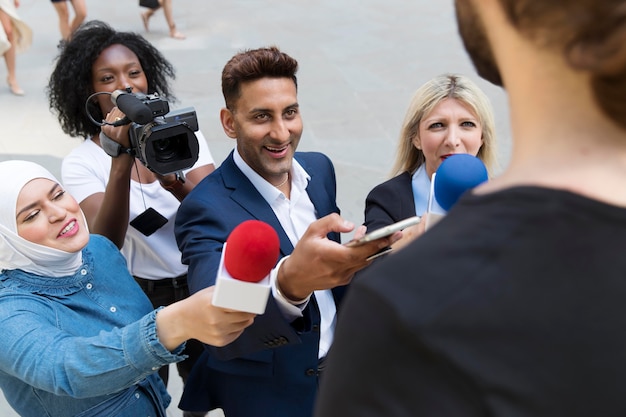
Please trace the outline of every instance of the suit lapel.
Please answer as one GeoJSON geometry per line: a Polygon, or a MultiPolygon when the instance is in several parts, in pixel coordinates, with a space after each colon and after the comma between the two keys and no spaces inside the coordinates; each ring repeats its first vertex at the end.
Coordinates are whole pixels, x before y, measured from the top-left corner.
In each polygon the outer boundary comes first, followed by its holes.
{"type": "MultiPolygon", "coordinates": [[[[293,246],[272,209],[248,179],[236,165],[231,152],[229,156],[220,166],[225,187],[232,190],[231,199],[248,212],[251,218],[264,221],[272,226],[279,234],[281,255],[285,256],[291,254],[293,246]]],[[[332,198],[328,193],[323,182],[313,169],[308,168],[305,158],[297,157],[298,161],[311,177],[306,190],[317,211],[318,217],[322,217],[336,211],[332,202],[332,198]]],[[[345,287],[337,287],[332,290],[334,300],[338,309],[345,291],[345,287]]],[[[336,234],[338,240],[340,235],[336,234]]],[[[317,302],[314,307],[317,309],[317,302]]]]}
{"type": "Polygon", "coordinates": [[[307,160],[300,155],[296,155],[296,159],[309,175],[311,177],[306,190],[317,212],[317,217],[320,218],[334,212],[334,207],[331,203],[331,199],[325,187],[323,180],[317,174],[317,170],[313,169],[307,164],[307,160]]]}
{"type": "Polygon", "coordinates": [[[231,152],[229,156],[221,165],[222,174],[224,181],[225,187],[232,190],[230,198],[248,212],[251,218],[263,221],[271,225],[277,231],[280,241],[280,249],[283,256],[290,254],[293,250],[293,246],[272,209],[248,179],[236,165],[231,152]]]}

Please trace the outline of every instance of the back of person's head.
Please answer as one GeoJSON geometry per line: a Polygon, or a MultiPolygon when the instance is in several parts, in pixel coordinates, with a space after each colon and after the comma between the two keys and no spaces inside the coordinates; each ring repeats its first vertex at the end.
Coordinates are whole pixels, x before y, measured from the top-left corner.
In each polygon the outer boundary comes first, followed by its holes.
{"type": "Polygon", "coordinates": [[[238,53],[229,60],[223,69],[222,74],[222,90],[227,108],[233,111],[233,106],[235,102],[240,96],[242,83],[254,81],[265,77],[274,78],[291,78],[297,88],[297,82],[296,73],[298,69],[298,65],[297,61],[274,46],[271,46],[252,50],[248,50],[238,53]]]}
{"type": "MultiPolygon", "coordinates": [[[[63,131],[71,136],[79,136],[86,137],[96,135],[100,128],[91,122],[86,113],[85,104],[88,97],[93,93],[92,66],[104,49],[116,44],[123,45],[132,51],[138,58],[148,82],[148,93],[156,92],[172,101],[175,97],[170,93],[169,79],[173,79],[175,75],[173,67],[153,45],[137,33],[117,31],[103,21],[93,20],[83,24],[73,34],[71,40],[63,44],[47,87],[50,108],[56,112],[63,131]]],[[[94,119],[99,121],[105,118],[95,100],[89,103],[88,110],[94,119]]]]}
{"type": "Polygon", "coordinates": [[[391,175],[394,176],[406,171],[412,174],[426,161],[423,152],[414,146],[413,140],[419,133],[419,127],[422,120],[431,113],[434,108],[445,99],[455,99],[467,105],[476,116],[481,126],[483,143],[477,155],[485,164],[488,170],[492,171],[496,165],[495,125],[493,111],[490,101],[484,93],[475,83],[465,76],[456,74],[442,74],[430,80],[421,86],[414,94],[408,108],[402,126],[396,156],[391,175]]]}
{"type": "Polygon", "coordinates": [[[499,0],[511,24],[522,34],[539,46],[549,48],[562,54],[567,63],[575,70],[588,71],[591,75],[591,83],[593,94],[602,111],[617,124],[626,130],[626,106],[623,101],[626,96],[626,0],[499,0]]]}

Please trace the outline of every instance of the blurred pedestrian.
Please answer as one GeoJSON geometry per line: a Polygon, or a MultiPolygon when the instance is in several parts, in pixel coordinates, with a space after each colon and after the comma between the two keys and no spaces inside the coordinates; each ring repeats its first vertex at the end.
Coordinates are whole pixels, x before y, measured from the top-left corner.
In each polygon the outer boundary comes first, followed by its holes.
{"type": "Polygon", "coordinates": [[[67,41],[75,30],[80,26],[87,16],[87,10],[85,0],[51,0],[52,3],[58,15],[59,21],[59,27],[61,34],[63,40],[67,41]],[[70,2],[74,12],[74,18],[70,21],[70,12],[67,3],[70,2]]]}
{"type": "Polygon", "coordinates": [[[32,44],[32,31],[29,26],[20,19],[17,13],[17,9],[19,6],[19,0],[0,0],[0,23],[3,29],[0,33],[0,52],[4,57],[7,69],[7,83],[12,94],[19,96],[24,96],[24,90],[19,86],[16,76],[16,53],[26,50],[32,44]]]}
{"type": "Polygon", "coordinates": [[[147,6],[147,3],[140,3],[140,5],[147,7],[147,10],[141,14],[141,16],[146,32],[149,32],[149,19],[153,16],[155,12],[161,8],[163,8],[164,13],[169,29],[171,38],[182,40],[186,38],[184,34],[178,31],[174,22],[173,13],[172,0],[155,0],[153,4],[157,7],[147,6]]]}

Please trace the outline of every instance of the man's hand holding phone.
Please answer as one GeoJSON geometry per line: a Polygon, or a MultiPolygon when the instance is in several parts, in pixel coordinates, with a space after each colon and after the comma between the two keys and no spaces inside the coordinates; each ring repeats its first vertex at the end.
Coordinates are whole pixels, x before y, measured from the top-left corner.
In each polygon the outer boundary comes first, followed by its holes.
{"type": "MultiPolygon", "coordinates": [[[[359,238],[354,239],[346,243],[345,246],[350,247],[360,246],[369,242],[390,236],[405,229],[405,228],[419,224],[421,220],[421,216],[414,216],[370,232],[359,238]]],[[[367,258],[368,262],[391,251],[393,247],[388,246],[373,254],[367,258]]]]}

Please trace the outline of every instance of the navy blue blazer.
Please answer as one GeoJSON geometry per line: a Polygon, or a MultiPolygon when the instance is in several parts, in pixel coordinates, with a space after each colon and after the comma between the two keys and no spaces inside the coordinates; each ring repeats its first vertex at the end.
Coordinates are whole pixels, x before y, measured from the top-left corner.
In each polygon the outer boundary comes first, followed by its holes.
{"type": "Polygon", "coordinates": [[[365,206],[364,221],[368,231],[372,231],[399,221],[416,215],[415,202],[412,187],[412,176],[409,172],[405,172],[378,185],[372,189],[366,198],[365,206]]]}
{"type": "MultiPolygon", "coordinates": [[[[320,315],[314,295],[303,313],[304,317],[290,323],[281,314],[274,299],[270,296],[265,314],[256,317],[254,322],[237,340],[222,348],[207,346],[186,383],[180,407],[190,411],[206,411],[220,407],[228,417],[311,416],[318,385],[318,356],[320,315]]],[[[294,248],[271,208],[248,179],[235,164],[232,152],[221,166],[197,185],[181,204],[176,219],[175,231],[183,262],[189,266],[188,277],[191,294],[215,284],[223,244],[233,229],[248,218],[261,220],[273,226],[280,238],[280,257],[290,254],[294,248]]],[[[329,158],[322,153],[295,153],[295,158],[311,177],[306,190],[319,218],[339,211],[336,202],[336,182],[334,168],[329,158]]],[[[332,291],[338,306],[342,288],[337,288],[332,291]]],[[[339,242],[339,233],[330,233],[329,238],[339,242]]]]}

